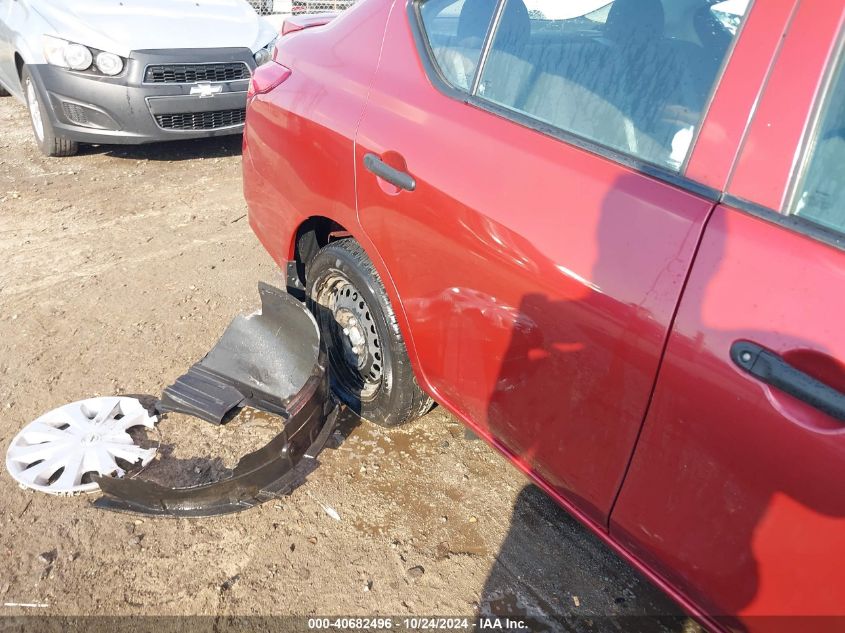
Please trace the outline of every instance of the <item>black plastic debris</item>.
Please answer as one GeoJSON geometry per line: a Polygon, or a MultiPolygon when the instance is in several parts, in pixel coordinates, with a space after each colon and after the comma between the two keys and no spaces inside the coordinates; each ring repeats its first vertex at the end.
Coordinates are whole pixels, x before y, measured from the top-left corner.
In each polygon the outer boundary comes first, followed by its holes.
{"type": "Polygon", "coordinates": [[[159,412],[180,412],[217,424],[225,423],[244,407],[251,407],[279,416],[282,430],[268,445],[243,457],[228,477],[213,483],[183,488],[170,488],[139,479],[95,478],[104,495],[93,504],[99,508],[145,514],[175,516],[210,516],[237,512],[291,492],[317,464],[316,459],[334,430],[339,412],[330,397],[327,366],[317,324],[305,306],[283,291],[262,283],[259,287],[262,309],[254,315],[237,317],[211,351],[164,392],[156,407],[159,412]]]}
{"type": "Polygon", "coordinates": [[[262,310],[254,315],[236,317],[212,350],[164,392],[156,408],[162,413],[170,411],[185,413],[216,424],[222,423],[230,412],[242,406],[248,406],[284,415],[290,400],[297,396],[319,365],[321,376],[323,364],[320,354],[320,335],[315,321],[304,305],[283,291],[264,284],[259,284],[262,310]]]}

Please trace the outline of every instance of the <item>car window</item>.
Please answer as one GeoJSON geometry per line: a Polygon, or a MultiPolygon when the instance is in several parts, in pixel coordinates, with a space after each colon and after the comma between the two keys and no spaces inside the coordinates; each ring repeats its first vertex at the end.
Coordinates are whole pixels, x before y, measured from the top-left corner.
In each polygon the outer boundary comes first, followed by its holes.
{"type": "Polygon", "coordinates": [[[606,19],[612,0],[570,0],[566,1],[554,0],[536,0],[530,4],[529,12],[530,18],[542,21],[557,22],[564,20],[587,20],[603,23],[606,19]]]}
{"type": "Polygon", "coordinates": [[[507,0],[478,84],[477,96],[608,148],[678,171],[685,160],[731,44],[748,8],[749,0],[729,0],[714,6],[713,0],[617,0],[613,2],[580,0],[507,0]]]}
{"type": "Polygon", "coordinates": [[[474,79],[487,33],[490,27],[498,0],[428,0],[420,4],[420,11],[426,36],[440,71],[449,83],[462,90],[469,90],[474,79]]]}
{"type": "Polygon", "coordinates": [[[713,5],[711,8],[713,15],[731,34],[736,34],[742,21],[743,16],[747,10],[748,0],[724,0],[713,5]]]}
{"type": "Polygon", "coordinates": [[[842,167],[845,162],[845,78],[844,63],[840,61],[806,155],[803,169],[794,198],[792,213],[827,228],[845,234],[845,174],[842,167]]]}

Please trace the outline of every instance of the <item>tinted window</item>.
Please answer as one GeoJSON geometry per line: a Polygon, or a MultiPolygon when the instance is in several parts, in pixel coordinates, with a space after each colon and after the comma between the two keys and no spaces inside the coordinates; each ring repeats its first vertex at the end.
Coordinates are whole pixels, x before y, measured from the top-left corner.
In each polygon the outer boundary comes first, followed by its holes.
{"type": "MultiPolygon", "coordinates": [[[[478,96],[610,148],[677,171],[683,164],[737,29],[746,12],[750,0],[729,0],[715,4],[710,0],[508,0],[480,78],[478,96]]],[[[478,0],[466,0],[465,9],[478,0]]]]}
{"type": "Polygon", "coordinates": [[[459,89],[469,90],[471,86],[477,69],[485,39],[497,4],[497,0],[428,0],[422,3],[420,10],[427,38],[432,49],[436,62],[447,81],[459,89]]]}
{"type": "Polygon", "coordinates": [[[845,173],[842,168],[845,163],[845,75],[842,62],[840,63],[806,159],[805,168],[798,189],[793,210],[794,214],[831,229],[845,233],[845,173]]]}
{"type": "Polygon", "coordinates": [[[733,34],[736,34],[741,24],[742,18],[747,8],[747,0],[725,0],[712,5],[711,10],[715,18],[727,29],[733,34]]]}

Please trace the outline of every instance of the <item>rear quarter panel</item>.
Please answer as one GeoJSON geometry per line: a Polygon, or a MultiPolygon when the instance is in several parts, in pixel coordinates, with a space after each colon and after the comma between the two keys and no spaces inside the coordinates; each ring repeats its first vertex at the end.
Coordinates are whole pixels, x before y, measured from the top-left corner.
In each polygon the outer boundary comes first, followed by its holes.
{"type": "Polygon", "coordinates": [[[355,202],[354,137],[366,102],[369,85],[377,67],[391,0],[367,0],[358,4],[326,26],[311,28],[284,36],[277,48],[277,61],[292,70],[291,76],[278,88],[253,100],[249,107],[244,138],[244,190],[249,209],[250,224],[264,246],[279,265],[293,258],[295,233],[303,221],[312,216],[328,216],[358,236],[355,202]]]}

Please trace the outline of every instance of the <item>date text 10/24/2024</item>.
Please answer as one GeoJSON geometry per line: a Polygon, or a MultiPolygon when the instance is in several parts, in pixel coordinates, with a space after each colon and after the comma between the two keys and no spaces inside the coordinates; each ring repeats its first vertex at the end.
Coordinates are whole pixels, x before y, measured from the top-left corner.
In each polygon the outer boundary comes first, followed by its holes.
{"type": "Polygon", "coordinates": [[[383,617],[373,618],[355,617],[351,618],[308,618],[308,630],[394,630],[414,631],[437,630],[482,630],[516,632],[528,630],[528,625],[522,620],[503,617],[474,618],[406,617],[396,619],[383,617]]]}

